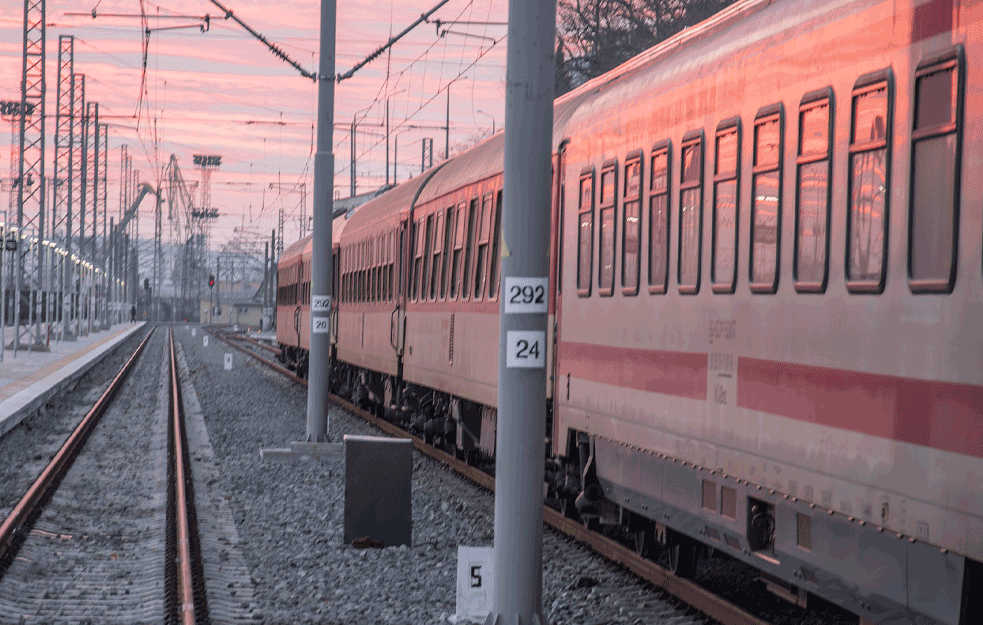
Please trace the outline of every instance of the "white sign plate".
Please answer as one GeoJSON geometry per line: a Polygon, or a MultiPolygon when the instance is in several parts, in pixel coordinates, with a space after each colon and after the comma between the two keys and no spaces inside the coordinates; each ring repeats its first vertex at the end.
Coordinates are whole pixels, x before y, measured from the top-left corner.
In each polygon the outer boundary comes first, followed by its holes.
{"type": "Polygon", "coordinates": [[[312,329],[312,333],[317,334],[328,333],[330,329],[329,323],[331,318],[327,317],[319,317],[311,316],[312,329]]]}
{"type": "Polygon", "coordinates": [[[311,310],[315,312],[326,312],[330,311],[331,305],[331,297],[326,295],[314,295],[312,297],[311,310]]]}
{"type": "Polygon", "coordinates": [[[225,353],[224,358],[224,370],[232,370],[233,357],[233,353],[225,353]]]}
{"type": "Polygon", "coordinates": [[[491,610],[494,552],[493,547],[480,547],[458,546],[456,614],[458,623],[463,619],[484,619],[491,610]]]}
{"type": "Polygon", "coordinates": [[[547,290],[548,286],[548,278],[505,277],[503,298],[505,314],[544,313],[548,312],[547,290]]]}
{"type": "Polygon", "coordinates": [[[545,331],[507,331],[507,368],[545,368],[545,331]]]}
{"type": "Polygon", "coordinates": [[[209,340],[207,335],[203,335],[203,347],[208,347],[209,340]]]}

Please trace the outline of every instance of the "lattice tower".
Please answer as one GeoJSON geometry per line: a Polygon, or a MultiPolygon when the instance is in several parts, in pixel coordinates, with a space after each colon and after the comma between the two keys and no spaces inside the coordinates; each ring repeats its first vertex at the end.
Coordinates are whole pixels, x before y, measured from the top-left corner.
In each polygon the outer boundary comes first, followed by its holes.
{"type": "MultiPolygon", "coordinates": [[[[35,230],[39,239],[43,239],[45,235],[45,158],[45,77],[44,73],[45,57],[45,0],[24,0],[24,20],[20,118],[19,155],[18,173],[16,178],[17,194],[17,224],[20,232],[35,230]],[[31,115],[24,114],[30,106],[34,108],[31,115]]],[[[34,288],[40,288],[40,279],[43,273],[42,256],[38,253],[32,267],[28,257],[30,245],[17,246],[15,274],[18,294],[25,280],[34,288]]],[[[19,335],[15,331],[15,345],[19,344],[19,335]]]]}

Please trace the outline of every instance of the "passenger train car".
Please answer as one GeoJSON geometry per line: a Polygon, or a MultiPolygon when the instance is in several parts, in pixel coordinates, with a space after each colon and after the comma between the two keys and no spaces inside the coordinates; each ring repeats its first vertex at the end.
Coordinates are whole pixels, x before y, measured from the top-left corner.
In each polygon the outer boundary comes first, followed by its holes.
{"type": "MultiPolygon", "coordinates": [[[[548,495],[586,523],[623,526],[641,551],[661,553],[678,574],[691,574],[700,547],[712,547],[757,568],[770,589],[799,604],[816,595],[858,614],[866,623],[983,623],[983,185],[983,3],[978,0],[745,0],[556,100],[554,113],[553,180],[552,221],[550,294],[548,495]]],[[[476,459],[494,454],[503,134],[499,135],[365,204],[335,236],[338,284],[335,389],[388,417],[409,422],[437,443],[476,459]]],[[[300,243],[280,264],[281,307],[306,311],[297,263],[307,262],[300,243]]],[[[291,335],[291,316],[280,314],[285,347],[304,349],[305,329],[291,335]]]]}

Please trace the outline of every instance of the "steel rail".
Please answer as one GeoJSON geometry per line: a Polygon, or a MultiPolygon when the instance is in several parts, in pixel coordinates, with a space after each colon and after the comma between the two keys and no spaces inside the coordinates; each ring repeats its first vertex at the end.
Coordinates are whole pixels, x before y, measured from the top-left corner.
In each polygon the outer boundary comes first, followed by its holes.
{"type": "Polygon", "coordinates": [[[171,387],[171,414],[173,434],[175,477],[175,501],[177,521],[177,557],[178,575],[177,579],[180,621],[184,625],[195,625],[196,621],[193,581],[189,512],[186,488],[185,463],[183,444],[183,424],[175,346],[173,338],[173,332],[169,329],[169,352],[171,387]]]}
{"type": "Polygon", "coordinates": [[[307,380],[299,376],[294,372],[278,363],[265,358],[253,351],[236,343],[215,327],[211,326],[205,326],[205,330],[237,350],[257,359],[265,365],[271,368],[303,386],[307,386],[307,380]]]}
{"type": "Polygon", "coordinates": [[[95,426],[101,418],[131,372],[154,331],[152,328],[108,387],[96,402],[11,512],[0,527],[0,575],[15,555],[19,536],[22,532],[24,527],[34,516],[71,466],[95,426]]]}
{"type": "Polygon", "coordinates": [[[221,332],[228,338],[233,340],[242,341],[263,349],[277,355],[281,353],[280,349],[264,343],[248,336],[232,333],[218,331],[221,332]]]}
{"type": "MultiPolygon", "coordinates": [[[[544,521],[558,531],[586,545],[604,557],[628,568],[639,577],[663,589],[700,612],[724,625],[767,625],[769,624],[689,580],[675,576],[669,571],[629,549],[567,517],[548,506],[544,505],[544,521]]],[[[495,478],[439,449],[433,447],[420,438],[387,421],[383,420],[335,395],[329,395],[332,401],[393,436],[411,439],[415,448],[427,455],[449,466],[455,471],[481,487],[491,491],[495,491],[495,478]]],[[[307,381],[285,368],[239,345],[213,331],[216,336],[243,352],[284,374],[297,383],[306,386],[307,381]]]]}

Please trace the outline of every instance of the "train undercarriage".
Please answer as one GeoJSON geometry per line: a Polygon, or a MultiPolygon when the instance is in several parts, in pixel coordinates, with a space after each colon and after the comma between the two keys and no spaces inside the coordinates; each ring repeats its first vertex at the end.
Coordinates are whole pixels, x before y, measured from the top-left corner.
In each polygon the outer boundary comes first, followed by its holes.
{"type": "MultiPolygon", "coordinates": [[[[812,597],[836,603],[859,615],[862,624],[882,622],[887,613],[913,622],[942,623],[946,620],[925,619],[902,606],[870,596],[859,599],[848,587],[841,596],[827,590],[845,586],[836,574],[811,565],[807,560],[793,560],[781,551],[779,524],[787,531],[789,511],[773,493],[739,480],[722,489],[723,476],[702,467],[583,432],[571,431],[563,455],[551,455],[552,441],[545,441],[544,503],[587,526],[616,539],[680,577],[693,579],[700,559],[708,556],[741,561],[754,567],[765,588],[786,601],[805,608],[812,597]],[[689,483],[702,485],[702,506],[687,506],[669,495],[657,496],[643,484],[611,479],[598,470],[600,455],[610,467],[612,454],[621,454],[647,465],[640,475],[662,475],[664,487],[689,483]],[[714,510],[708,515],[707,483],[714,482],[714,510]],[[720,523],[720,516],[732,518],[731,522],[720,523]],[[731,495],[715,498],[723,489],[731,495]]],[[[494,471],[496,410],[471,401],[337,361],[330,378],[332,392],[359,407],[396,424],[450,454],[484,470],[494,471]]],[[[983,621],[983,599],[970,590],[983,579],[983,565],[966,557],[961,588],[962,603],[958,625],[983,621]]],[[[309,360],[303,351],[284,349],[282,362],[305,376],[309,360]]],[[[548,411],[547,433],[552,432],[552,410],[548,411]]]]}

